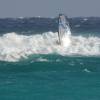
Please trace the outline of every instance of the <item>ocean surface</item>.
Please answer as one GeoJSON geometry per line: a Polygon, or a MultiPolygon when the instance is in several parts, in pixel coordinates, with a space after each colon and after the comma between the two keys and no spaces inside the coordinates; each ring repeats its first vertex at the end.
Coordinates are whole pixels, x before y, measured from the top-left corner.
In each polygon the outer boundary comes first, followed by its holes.
{"type": "Polygon", "coordinates": [[[61,45],[61,46],[57,44],[58,37],[57,33],[58,29],[58,22],[57,18],[45,18],[37,17],[25,18],[19,17],[21,18],[4,18],[0,19],[0,100],[100,100],[100,17],[82,17],[70,18],[68,19],[71,29],[71,35],[68,39],[64,41],[64,44],[68,44],[67,47],[61,45]]]}

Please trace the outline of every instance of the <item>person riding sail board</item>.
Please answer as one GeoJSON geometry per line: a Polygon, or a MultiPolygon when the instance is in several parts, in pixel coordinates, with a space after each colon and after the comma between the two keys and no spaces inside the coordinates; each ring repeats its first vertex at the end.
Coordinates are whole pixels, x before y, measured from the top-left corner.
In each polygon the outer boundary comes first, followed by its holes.
{"type": "Polygon", "coordinates": [[[63,41],[63,39],[66,35],[67,36],[71,34],[69,24],[64,15],[65,14],[59,14],[58,23],[59,23],[58,32],[58,43],[61,45],[63,41]]]}

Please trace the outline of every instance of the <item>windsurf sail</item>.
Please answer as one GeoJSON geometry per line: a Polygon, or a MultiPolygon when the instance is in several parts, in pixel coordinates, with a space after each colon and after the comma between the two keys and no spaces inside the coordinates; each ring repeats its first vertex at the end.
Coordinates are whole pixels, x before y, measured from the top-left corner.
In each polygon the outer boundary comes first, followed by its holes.
{"type": "Polygon", "coordinates": [[[62,42],[62,38],[66,35],[67,35],[71,34],[69,25],[68,21],[67,21],[65,16],[63,15],[65,14],[59,14],[58,22],[59,22],[58,32],[59,44],[63,43],[62,42]]]}

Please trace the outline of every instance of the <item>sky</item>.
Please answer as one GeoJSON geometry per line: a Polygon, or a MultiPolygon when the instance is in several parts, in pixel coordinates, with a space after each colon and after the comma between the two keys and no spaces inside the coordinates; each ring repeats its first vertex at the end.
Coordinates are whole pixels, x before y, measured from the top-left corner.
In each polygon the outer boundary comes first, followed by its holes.
{"type": "Polygon", "coordinates": [[[100,0],[0,0],[0,18],[11,17],[34,17],[38,16],[45,17],[56,17],[59,13],[63,13],[68,16],[71,17],[78,17],[82,16],[86,17],[95,16],[100,17],[100,0]]]}

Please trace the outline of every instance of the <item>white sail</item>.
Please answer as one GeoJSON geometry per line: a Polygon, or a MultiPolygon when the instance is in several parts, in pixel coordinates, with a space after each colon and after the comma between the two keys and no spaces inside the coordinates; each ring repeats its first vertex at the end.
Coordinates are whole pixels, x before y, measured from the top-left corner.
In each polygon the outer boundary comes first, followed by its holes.
{"type": "Polygon", "coordinates": [[[62,42],[62,39],[67,36],[70,35],[71,35],[69,24],[64,15],[63,14],[59,14],[59,28],[58,32],[59,44],[63,43],[62,42]]]}

